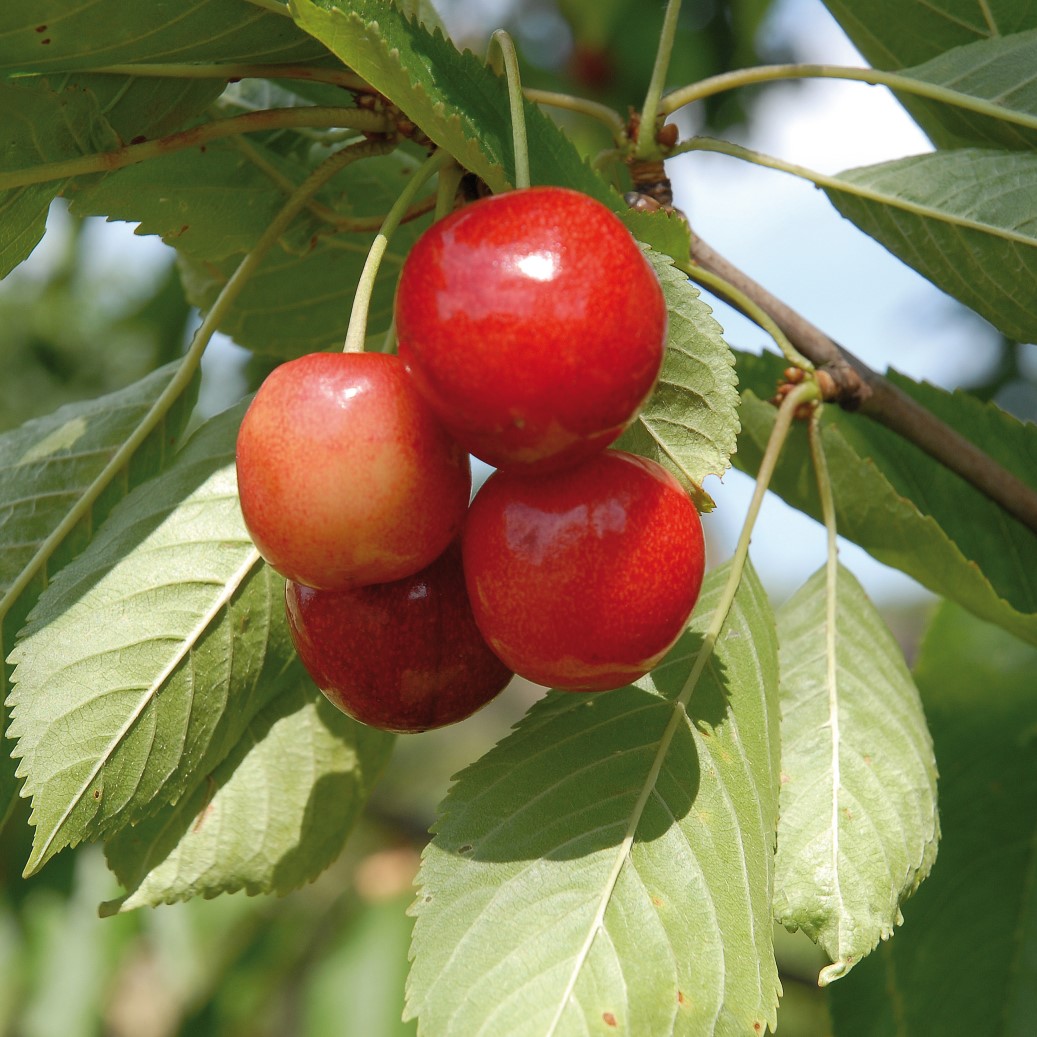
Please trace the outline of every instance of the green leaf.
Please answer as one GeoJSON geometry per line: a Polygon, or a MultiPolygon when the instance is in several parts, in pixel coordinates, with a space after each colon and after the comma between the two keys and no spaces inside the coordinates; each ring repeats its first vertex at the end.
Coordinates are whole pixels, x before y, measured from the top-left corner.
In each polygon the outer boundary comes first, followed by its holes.
{"type": "Polygon", "coordinates": [[[734,449],[739,428],[737,412],[738,398],[732,355],[711,312],[684,274],[674,268],[667,256],[649,253],[666,295],[669,317],[667,349],[658,385],[633,426],[621,437],[617,446],[653,458],[676,474],[691,492],[700,510],[712,510],[713,502],[701,486],[707,475],[723,475],[734,449]]]}
{"type": "MultiPolygon", "coordinates": [[[[904,69],[902,74],[996,104],[1009,113],[1037,116],[1037,88],[1031,72],[1037,63],[1037,28],[1005,37],[996,37],[955,48],[923,64],[904,69]]],[[[936,126],[941,144],[958,147],[971,145],[1018,150],[1033,150],[1037,144],[1037,130],[949,105],[914,97],[909,100],[911,109],[931,132],[936,126]]]]}
{"type": "MultiPolygon", "coordinates": [[[[233,256],[239,260],[253,245],[286,201],[286,194],[250,158],[248,153],[231,143],[216,140],[203,150],[197,148],[166,155],[114,172],[77,191],[71,199],[71,211],[78,216],[104,216],[109,219],[140,223],[135,233],[159,236],[184,256],[207,262],[218,262],[233,256]]],[[[301,182],[306,172],[254,144],[254,148],[282,174],[301,182]]]]}
{"type": "Polygon", "coordinates": [[[1037,988],[1037,917],[1034,912],[1034,876],[1037,872],[1037,734],[1034,723],[1034,675],[1037,671],[1037,650],[949,605],[938,610],[924,638],[915,673],[931,728],[940,774],[940,796],[943,831],[939,858],[929,879],[905,906],[905,924],[893,941],[859,966],[851,981],[831,988],[830,1003],[836,1037],[932,1037],[1017,1037],[1032,1032],[1037,988]]]}
{"type": "Polygon", "coordinates": [[[1037,155],[978,149],[964,149],[918,156],[846,171],[823,186],[836,210],[929,280],[984,317],[1006,336],[1027,342],[1037,339],[1037,223],[1034,219],[1032,199],[1037,188],[1037,155]]]}
{"type": "Polygon", "coordinates": [[[937,852],[936,766],[921,702],[897,642],[852,574],[839,566],[836,580],[834,630],[828,631],[826,569],[819,570],[778,612],[781,672],[782,776],[775,884],[774,918],[789,929],[801,929],[824,948],[833,963],[821,972],[822,985],[842,977],[901,922],[900,904],[927,875],[937,852]]]}
{"type": "Polygon", "coordinates": [[[394,737],[351,720],[320,696],[300,666],[295,666],[280,679],[281,690],[251,721],[221,763],[185,797],[137,825],[123,829],[106,846],[107,861],[128,894],[102,907],[105,914],[245,889],[249,893],[286,893],[313,879],[336,858],[392,748],[394,737]]]}
{"type": "MultiPolygon", "coordinates": [[[[1037,537],[979,491],[895,433],[866,418],[828,406],[821,421],[835,496],[839,532],[885,563],[902,570],[939,595],[951,598],[980,616],[1037,645],[1037,537]]],[[[980,401],[964,392],[951,393],[890,373],[893,382],[1031,486],[1037,487],[1037,426],[1021,423],[994,405],[980,401]]],[[[771,394],[783,361],[740,354],[736,360],[743,391],[740,413],[742,429],[734,462],[741,469],[755,475],[774,420],[774,408],[757,397],[771,394]]],[[[781,456],[771,488],[794,507],[821,517],[804,429],[794,428],[781,456]]]]}
{"type": "Polygon", "coordinates": [[[690,630],[656,671],[633,686],[600,694],[551,693],[531,710],[507,739],[461,774],[445,802],[421,868],[407,1012],[419,1017],[422,1032],[444,1037],[482,1033],[557,1035],[621,1032],[640,1035],[742,1035],[774,1026],[778,986],[772,951],[770,909],[778,773],[776,643],[769,603],[752,571],[748,571],[686,712],[673,702],[689,674],[728,571],[725,567],[710,574],[690,630]]]}
{"type": "MultiPolygon", "coordinates": [[[[321,220],[304,215],[263,261],[243,289],[220,329],[240,344],[257,352],[286,359],[320,349],[341,348],[360,274],[374,235],[338,231],[321,220]]],[[[395,201],[403,182],[417,167],[416,160],[399,151],[386,156],[357,163],[333,181],[332,203],[337,210],[352,216],[383,215],[395,201]]],[[[393,236],[381,262],[370,305],[368,330],[373,335],[389,328],[398,273],[414,240],[429,223],[425,218],[401,226],[393,236]]],[[[180,255],[182,275],[190,301],[207,310],[237,266],[243,253],[216,260],[185,252],[180,255]]],[[[257,239],[266,226],[265,207],[280,208],[284,198],[256,187],[253,206],[243,205],[249,196],[235,199],[215,221],[243,241],[257,239]]],[[[189,224],[200,228],[194,243],[200,247],[219,246],[220,235],[209,232],[205,215],[219,205],[219,193],[233,188],[233,179],[220,185],[195,180],[194,188],[175,197],[190,215],[189,224]]],[[[165,225],[175,237],[181,223],[170,208],[165,225]]],[[[245,168],[238,174],[246,185],[254,184],[253,173],[245,168]]]]}
{"type": "Polygon", "coordinates": [[[14,666],[10,736],[17,739],[18,775],[24,779],[23,796],[31,796],[35,838],[26,872],[35,871],[62,847],[109,833],[177,799],[226,756],[251,718],[276,691],[294,655],[283,615],[283,583],[261,564],[245,529],[237,501],[233,449],[242,406],[210,420],[188,442],[165,474],[139,487],[118,506],[88,548],[60,572],[40,598],[10,659],[14,666]]]}
{"type": "Polygon", "coordinates": [[[1037,14],[1031,4],[1014,0],[928,0],[824,0],[825,4],[869,63],[879,68],[895,68],[924,62],[954,47],[1037,28],[1037,14]]]}
{"type": "Polygon", "coordinates": [[[290,19],[241,0],[194,0],[189,4],[141,4],[131,0],[77,0],[6,0],[0,11],[0,72],[34,72],[72,68],[87,69],[132,63],[171,63],[242,62],[283,63],[306,62],[326,54],[325,50],[298,30],[290,19]]]}
{"type": "MultiPolygon", "coordinates": [[[[46,417],[33,420],[0,436],[0,659],[6,660],[7,652],[37,598],[53,575],[88,544],[111,509],[133,486],[165,468],[195,403],[198,382],[195,378],[140,448],[62,539],[51,542],[59,526],[81,506],[86,493],[168,384],[179,363],[165,366],[130,387],[91,401],[67,405],[46,417]]],[[[6,814],[17,787],[13,764],[5,751],[0,757],[0,817],[6,814]]],[[[1,695],[8,697],[10,667],[4,662],[1,695]]]]}
{"type": "MultiPolygon", "coordinates": [[[[209,104],[221,92],[223,83],[72,74],[0,82],[0,120],[5,144],[0,156],[0,171],[30,169],[41,164],[116,149],[138,136],[149,136],[174,131],[209,104]]],[[[32,252],[45,230],[50,202],[68,186],[67,178],[0,192],[0,277],[5,276],[32,252]]]]}
{"type": "MultiPolygon", "coordinates": [[[[290,9],[299,25],[320,40],[347,65],[393,102],[437,145],[446,149],[463,167],[476,173],[496,192],[514,183],[514,161],[507,90],[503,77],[496,75],[469,51],[460,52],[439,32],[430,32],[397,9],[378,0],[351,0],[348,10],[312,0],[291,0],[290,9]]],[[[558,129],[533,104],[525,103],[531,174],[534,183],[568,183],[577,176],[583,179],[585,191],[599,197],[609,197],[604,182],[583,163],[558,129]]]]}
{"type": "MultiPolygon", "coordinates": [[[[298,24],[318,38],[347,65],[395,104],[437,145],[447,150],[465,168],[475,173],[497,193],[514,183],[513,141],[506,81],[468,51],[460,53],[439,31],[429,32],[394,6],[377,0],[351,0],[348,11],[335,6],[331,0],[291,0],[290,7],[298,24]]],[[[621,213],[632,233],[639,239],[679,261],[687,259],[691,246],[684,221],[658,214],[630,213],[620,196],[582,158],[560,128],[536,106],[526,101],[524,107],[531,181],[535,184],[558,184],[582,191],[621,213]]]]}

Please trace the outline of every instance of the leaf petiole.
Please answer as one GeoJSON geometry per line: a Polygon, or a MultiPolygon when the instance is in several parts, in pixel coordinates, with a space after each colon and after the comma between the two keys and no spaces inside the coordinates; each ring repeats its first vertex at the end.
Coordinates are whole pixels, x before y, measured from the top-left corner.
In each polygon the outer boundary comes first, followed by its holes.
{"type": "Polygon", "coordinates": [[[814,371],[814,364],[797,350],[770,314],[762,307],[736,286],[719,275],[693,262],[677,265],[694,282],[718,293],[733,304],[761,328],[769,334],[789,363],[806,371],[814,371]]]}
{"type": "Polygon", "coordinates": [[[382,133],[392,130],[391,121],[383,114],[358,108],[307,106],[252,112],[199,125],[189,129],[107,152],[95,153],[21,169],[0,172],[0,191],[83,175],[109,172],[228,136],[271,129],[313,127],[334,128],[349,127],[363,132],[382,133]]]}
{"type": "Polygon", "coordinates": [[[899,73],[875,69],[817,64],[786,64],[765,66],[723,73],[673,91],[661,99],[660,110],[665,114],[670,114],[686,105],[726,91],[754,84],[794,79],[821,78],[860,82],[870,85],[880,85],[901,93],[914,95],[1010,123],[1037,129],[1037,115],[1022,111],[1014,111],[992,102],[899,73]]]}

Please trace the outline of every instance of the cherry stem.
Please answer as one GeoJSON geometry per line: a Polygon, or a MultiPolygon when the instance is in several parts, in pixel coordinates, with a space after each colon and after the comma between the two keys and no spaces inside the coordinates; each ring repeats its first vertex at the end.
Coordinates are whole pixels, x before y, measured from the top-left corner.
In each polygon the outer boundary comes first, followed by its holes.
{"type": "Polygon", "coordinates": [[[809,400],[820,400],[820,391],[815,381],[810,378],[794,388],[784,400],[779,408],[758,472],[754,491],[730,565],[727,579],[691,671],[675,702],[686,708],[701,675],[710,658],[728,617],[739,587],[747,558],[753,528],[798,407],[809,400]]]}
{"type": "Polygon", "coordinates": [[[770,314],[736,286],[716,273],[699,266],[692,262],[678,265],[680,269],[694,281],[712,291],[718,297],[733,305],[770,335],[789,363],[806,371],[814,371],[814,364],[797,350],[770,314]]]}
{"type": "Polygon", "coordinates": [[[642,109],[634,151],[634,158],[645,160],[655,157],[659,151],[656,141],[656,122],[660,109],[661,100],[676,34],[680,8],[680,0],[668,0],[652,74],[642,109]]]}
{"type": "Polygon", "coordinates": [[[390,120],[382,114],[357,108],[341,108],[316,106],[274,109],[248,113],[199,125],[173,134],[106,152],[90,154],[28,168],[0,172],[0,191],[87,174],[109,172],[177,151],[196,146],[227,136],[279,128],[352,128],[363,132],[382,133],[392,130],[390,120]]]}
{"type": "Polygon", "coordinates": [[[450,213],[454,208],[456,197],[464,172],[456,162],[452,162],[445,165],[440,172],[435,200],[435,220],[441,219],[450,213]]]}
{"type": "Polygon", "coordinates": [[[530,187],[528,147],[522,89],[517,55],[513,40],[505,29],[497,29],[490,37],[489,51],[496,44],[502,58],[507,81],[513,139],[514,163],[514,185],[517,190],[530,187]]]}
{"type": "Polygon", "coordinates": [[[205,350],[215,331],[260,263],[315,192],[347,164],[370,153],[370,142],[364,141],[338,151],[310,173],[294,192],[235,270],[204,317],[177,371],[136,427],[37,550],[0,599],[0,622],[36,577],[45,570],[48,561],[60,545],[83,520],[106,489],[126,468],[134,454],[163,419],[175,401],[180,398],[195,376],[205,350]]]}
{"type": "Polygon", "coordinates": [[[344,352],[364,352],[370,303],[379,268],[390,239],[423,185],[437,172],[453,159],[447,151],[440,149],[424,162],[414,174],[385,217],[369,251],[357,285],[343,349],[344,352]]]}
{"type": "Polygon", "coordinates": [[[895,91],[922,97],[951,106],[965,109],[1003,121],[1037,129],[1037,115],[1030,112],[1014,110],[997,103],[900,73],[869,68],[815,64],[788,64],[764,66],[719,74],[673,91],[661,99],[660,110],[667,115],[686,105],[726,91],[749,85],[793,79],[821,78],[860,82],[870,85],[880,85],[895,91]]]}
{"type": "Polygon", "coordinates": [[[621,116],[612,108],[605,104],[580,97],[562,93],[532,88],[526,88],[523,93],[526,99],[536,104],[548,106],[570,111],[593,118],[607,126],[617,143],[623,140],[625,124],[621,116]]]}

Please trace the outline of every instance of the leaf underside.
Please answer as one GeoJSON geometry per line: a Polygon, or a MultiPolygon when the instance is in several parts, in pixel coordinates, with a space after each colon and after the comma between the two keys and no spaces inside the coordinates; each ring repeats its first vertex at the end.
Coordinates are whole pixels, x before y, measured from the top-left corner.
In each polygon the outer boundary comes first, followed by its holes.
{"type": "Polygon", "coordinates": [[[778,612],[781,670],[782,738],[782,777],[775,886],[775,920],[791,929],[801,928],[825,949],[833,963],[821,972],[821,983],[839,978],[892,933],[900,919],[900,904],[927,875],[937,852],[936,767],[921,702],[897,642],[854,577],[840,565],[835,590],[834,660],[828,654],[826,570],[819,570],[778,612]]]}
{"type": "MultiPolygon", "coordinates": [[[[980,616],[1037,645],[1037,537],[979,491],[897,435],[865,417],[827,407],[822,422],[835,499],[839,532],[885,563],[907,573],[935,593],[952,599],[980,616]]],[[[890,372],[889,376],[898,386],[1026,482],[1037,489],[1037,426],[1017,421],[1001,409],[962,392],[949,393],[890,372]]],[[[759,397],[772,395],[782,360],[739,354],[738,365],[743,391],[740,413],[742,428],[734,463],[754,475],[774,421],[774,408],[759,397]]],[[[819,519],[820,511],[804,429],[792,429],[770,487],[792,505],[819,519]]]]}

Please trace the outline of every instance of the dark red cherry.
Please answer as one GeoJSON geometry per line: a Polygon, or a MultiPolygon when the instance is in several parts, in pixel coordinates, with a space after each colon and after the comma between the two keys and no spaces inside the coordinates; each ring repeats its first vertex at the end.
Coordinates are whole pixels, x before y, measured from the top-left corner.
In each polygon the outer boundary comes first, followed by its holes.
{"type": "Polygon", "coordinates": [[[344,712],[366,724],[391,731],[414,732],[452,724],[474,713],[497,695],[514,676],[486,645],[474,621],[465,586],[459,543],[455,543],[426,569],[402,580],[339,591],[320,591],[288,581],[286,588],[286,608],[289,627],[300,658],[325,696],[344,712]]]}

